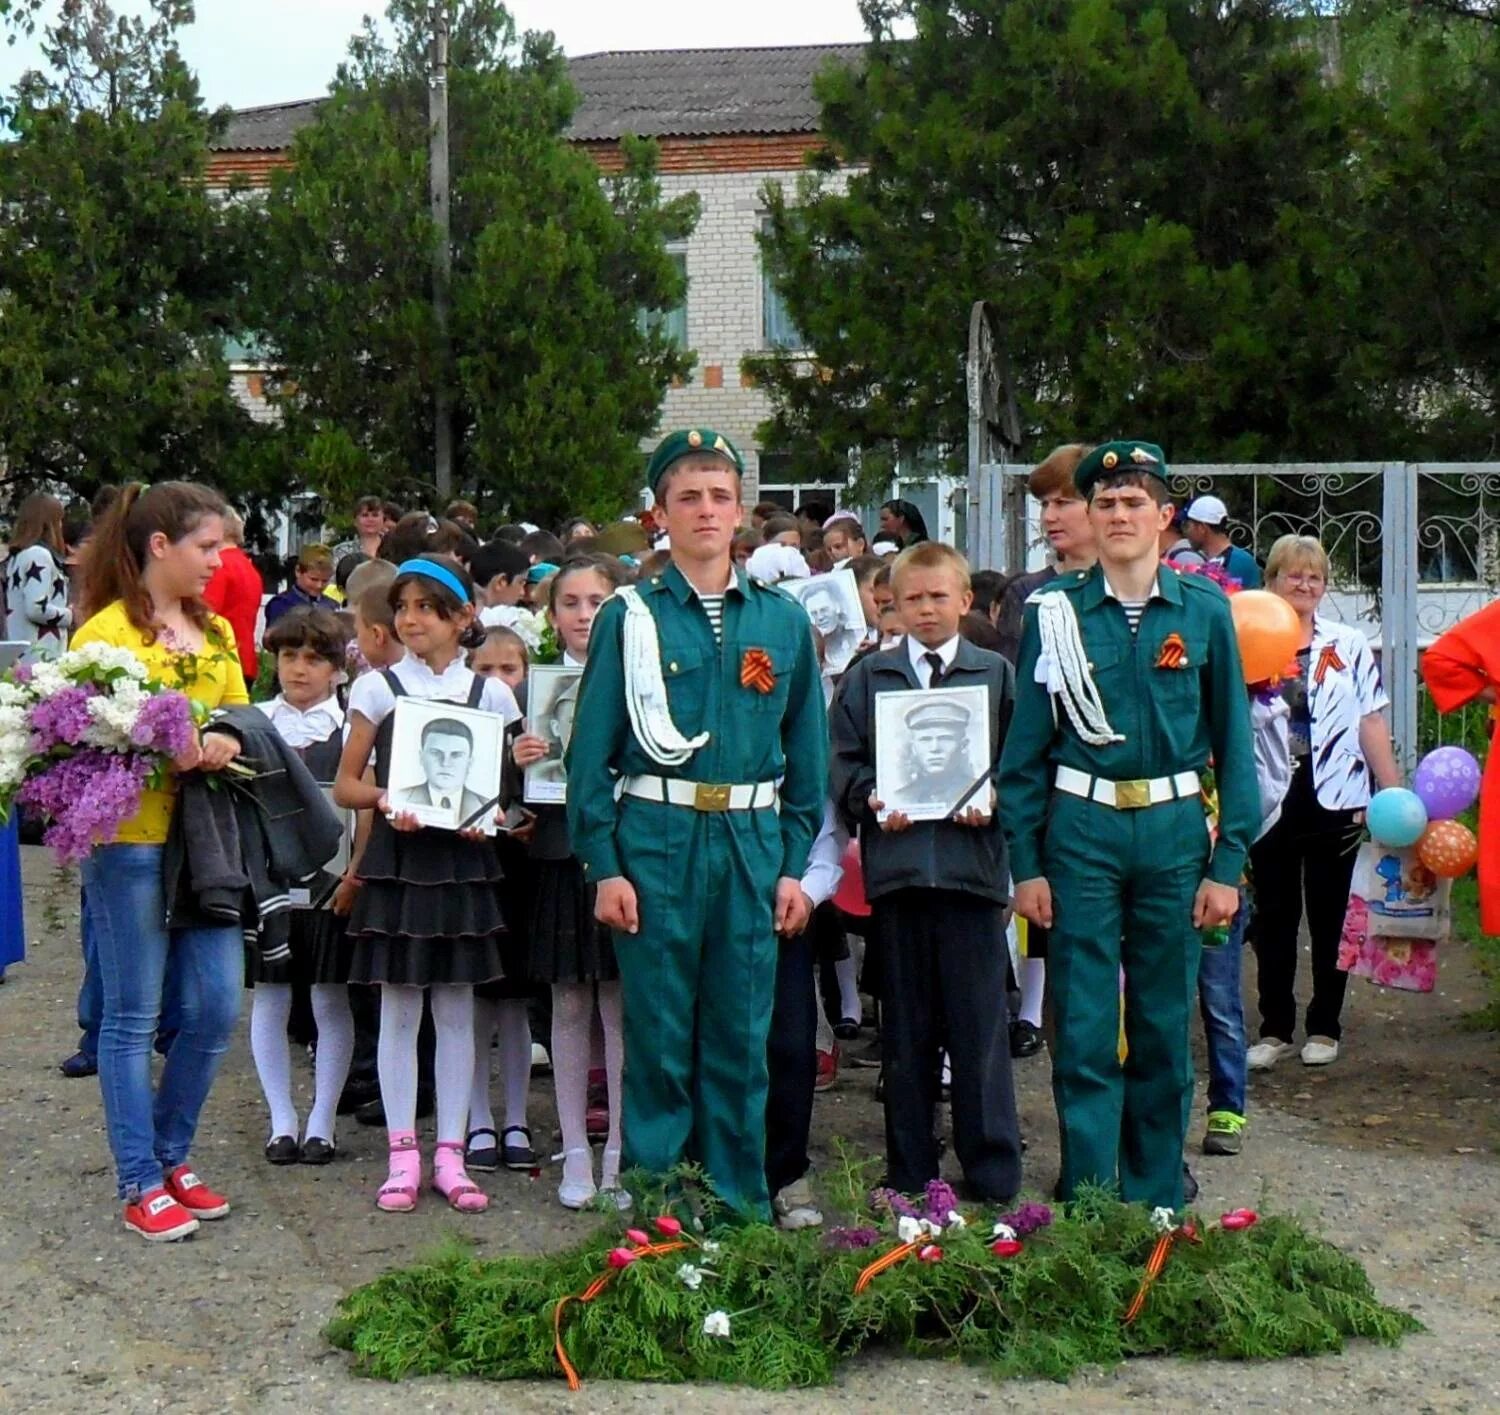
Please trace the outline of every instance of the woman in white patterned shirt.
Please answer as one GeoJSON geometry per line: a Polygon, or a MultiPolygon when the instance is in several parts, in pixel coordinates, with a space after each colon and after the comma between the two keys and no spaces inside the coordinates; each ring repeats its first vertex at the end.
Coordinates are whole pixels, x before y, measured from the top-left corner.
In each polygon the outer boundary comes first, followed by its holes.
{"type": "Polygon", "coordinates": [[[1289,706],[1293,775],[1280,819],[1250,851],[1257,923],[1255,933],[1261,1018],[1260,1041],[1247,1053],[1250,1070],[1264,1070],[1292,1052],[1296,1017],[1295,985],[1299,934],[1305,905],[1312,957],[1312,994],[1307,1011],[1303,1064],[1326,1065],[1337,1059],[1347,975],[1337,969],[1338,948],[1356,854],[1372,789],[1400,783],[1384,709],[1389,705],[1369,643],[1360,631],[1319,614],[1329,575],[1328,555],[1315,537],[1288,535],[1276,540],[1268,559],[1265,585],[1295,608],[1302,629],[1296,676],[1286,679],[1281,690],[1289,706]]]}

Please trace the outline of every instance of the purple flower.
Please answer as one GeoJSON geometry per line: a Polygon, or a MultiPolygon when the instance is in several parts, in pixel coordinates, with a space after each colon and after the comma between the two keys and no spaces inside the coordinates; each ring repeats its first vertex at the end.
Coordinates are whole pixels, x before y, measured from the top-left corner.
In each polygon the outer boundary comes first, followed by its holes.
{"type": "Polygon", "coordinates": [[[948,1222],[949,1214],[959,1210],[959,1200],[951,1185],[939,1178],[928,1181],[924,1192],[921,1213],[917,1216],[926,1218],[933,1223],[944,1227],[948,1222]]]}
{"type": "Polygon", "coordinates": [[[997,1221],[1012,1228],[1018,1238],[1024,1238],[1052,1224],[1054,1216],[1048,1205],[1028,1202],[1020,1206],[1013,1213],[1001,1215],[997,1221]]]}
{"type": "Polygon", "coordinates": [[[12,678],[17,684],[28,684],[33,681],[34,673],[32,665],[25,663],[16,665],[11,671],[12,678]]]}
{"type": "Polygon", "coordinates": [[[112,840],[122,824],[137,813],[143,788],[152,766],[150,759],[142,754],[120,754],[89,749],[50,765],[29,777],[18,793],[18,800],[50,818],[43,840],[65,864],[87,857],[94,845],[112,840]]]}
{"type": "Polygon", "coordinates": [[[34,705],[28,713],[28,724],[32,733],[34,751],[44,754],[60,746],[77,746],[93,723],[87,705],[95,693],[89,686],[74,686],[66,688],[34,705]]]}
{"type": "Polygon", "coordinates": [[[921,1217],[920,1212],[914,1204],[896,1190],[888,1188],[878,1188],[871,1191],[870,1198],[871,1204],[876,1212],[884,1213],[893,1218],[910,1217],[921,1217]]]}
{"type": "Polygon", "coordinates": [[[131,734],[131,740],[139,747],[158,752],[168,757],[176,757],[186,750],[194,739],[195,729],[189,700],[181,692],[162,692],[150,696],[142,706],[131,734]]]}
{"type": "Polygon", "coordinates": [[[828,1231],[825,1238],[825,1244],[829,1249],[837,1251],[856,1251],[870,1247],[879,1241],[879,1230],[869,1227],[835,1227],[828,1231]]]}

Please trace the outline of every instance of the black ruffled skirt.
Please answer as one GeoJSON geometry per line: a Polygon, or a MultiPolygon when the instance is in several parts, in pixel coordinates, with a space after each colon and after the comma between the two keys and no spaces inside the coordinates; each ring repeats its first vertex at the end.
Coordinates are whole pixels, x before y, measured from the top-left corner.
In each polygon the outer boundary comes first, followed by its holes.
{"type": "Polygon", "coordinates": [[[587,883],[581,863],[573,857],[559,861],[533,861],[533,903],[530,934],[530,974],[538,983],[605,981],[617,980],[619,976],[611,932],[594,919],[595,889],[587,883]]]}
{"type": "Polygon", "coordinates": [[[294,910],[290,923],[290,959],[268,964],[255,944],[246,944],[246,986],[252,988],[258,983],[270,983],[300,985],[348,983],[354,948],[346,927],[347,921],[326,908],[294,910]]]}
{"type": "Polygon", "coordinates": [[[480,984],[504,976],[503,948],[507,932],[499,901],[500,867],[491,842],[465,840],[453,832],[428,828],[412,832],[397,832],[377,814],[360,871],[363,880],[348,927],[354,945],[349,979],[354,982],[420,986],[435,984],[480,984]]]}

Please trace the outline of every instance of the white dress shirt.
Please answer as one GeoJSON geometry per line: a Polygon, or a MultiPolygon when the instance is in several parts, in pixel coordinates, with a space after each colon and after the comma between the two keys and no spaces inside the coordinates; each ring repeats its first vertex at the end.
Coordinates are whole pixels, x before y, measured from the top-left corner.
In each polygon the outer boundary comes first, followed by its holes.
{"type": "Polygon", "coordinates": [[[807,865],[800,883],[802,891],[816,907],[832,898],[841,884],[843,872],[842,861],[850,839],[831,802],[826,802],[823,823],[810,851],[807,865]]]}
{"type": "Polygon", "coordinates": [[[962,636],[956,635],[937,648],[929,648],[923,645],[913,636],[907,634],[906,641],[911,663],[920,685],[924,688],[930,688],[932,684],[933,667],[926,659],[928,653],[936,653],[941,659],[944,675],[951,671],[962,636]]]}
{"type": "Polygon", "coordinates": [[[256,705],[268,717],[279,736],[295,751],[323,741],[344,727],[345,714],[336,697],[331,697],[304,710],[296,708],[279,695],[274,699],[256,705]]]}

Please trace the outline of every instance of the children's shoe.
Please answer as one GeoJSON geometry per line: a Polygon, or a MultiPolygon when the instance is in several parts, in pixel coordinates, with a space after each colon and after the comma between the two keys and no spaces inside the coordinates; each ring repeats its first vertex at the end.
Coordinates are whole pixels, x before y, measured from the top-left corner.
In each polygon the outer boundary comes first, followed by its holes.
{"type": "Polygon", "coordinates": [[[1245,1117],[1234,1112],[1221,1110],[1209,1112],[1202,1152],[1206,1155],[1229,1156],[1239,1155],[1242,1148],[1242,1133],[1247,1123],[1245,1117]]]}
{"type": "Polygon", "coordinates": [[[95,1076],[98,1070],[97,1058],[78,1051],[63,1061],[59,1068],[62,1074],[69,1079],[80,1079],[95,1076]]]}
{"type": "Polygon", "coordinates": [[[1310,1036],[1301,1050],[1301,1060],[1305,1066],[1323,1066],[1331,1064],[1337,1060],[1339,1053],[1339,1041],[1323,1036],[1310,1036]]]}
{"type": "Polygon", "coordinates": [[[501,1136],[500,1161],[506,1169],[519,1172],[528,1171],[537,1166],[537,1159],[531,1141],[531,1133],[525,1126],[507,1126],[501,1136]],[[511,1136],[520,1136],[520,1143],[511,1140],[511,1136]]]}
{"type": "Polygon", "coordinates": [[[1018,1019],[1010,1025],[1009,1046],[1012,1058],[1019,1059],[1028,1058],[1040,1052],[1044,1044],[1041,1032],[1035,1025],[1024,1019],[1018,1019]]]}
{"type": "Polygon", "coordinates": [[[777,1226],[789,1231],[821,1226],[823,1222],[823,1215],[817,1207],[807,1180],[804,1176],[783,1187],[774,1198],[773,1203],[777,1226]]]}
{"type": "Polygon", "coordinates": [[[847,1056],[848,1063],[856,1068],[879,1069],[882,1064],[882,1054],[881,1039],[877,1035],[863,1048],[851,1049],[847,1056]]]}
{"type": "Polygon", "coordinates": [[[586,1110],[586,1136],[591,1143],[597,1143],[607,1138],[609,1130],[609,1111],[607,1105],[589,1105],[586,1110]]]}
{"type": "Polygon", "coordinates": [[[230,1204],[224,1196],[214,1191],[196,1176],[188,1165],[184,1163],[173,1169],[166,1177],[166,1188],[182,1207],[198,1220],[212,1220],[226,1217],[230,1211],[230,1204]]]}
{"type": "Polygon", "coordinates": [[[464,1159],[466,1167],[471,1170],[484,1173],[497,1171],[500,1165],[500,1157],[497,1144],[499,1137],[493,1129],[486,1127],[470,1131],[467,1136],[464,1159]]]}
{"type": "Polygon", "coordinates": [[[593,1178],[592,1167],[592,1152],[586,1149],[564,1152],[564,1177],[558,1188],[558,1200],[563,1207],[576,1211],[584,1208],[592,1202],[598,1190],[593,1178]],[[576,1160],[578,1169],[588,1166],[587,1173],[570,1177],[568,1173],[569,1160],[576,1160]]]}
{"type": "Polygon", "coordinates": [[[1295,1053],[1296,1049],[1292,1043],[1269,1036],[1248,1048],[1246,1055],[1247,1068],[1252,1071],[1267,1071],[1273,1068],[1279,1060],[1295,1053]]]}
{"type": "Polygon", "coordinates": [[[186,1238],[198,1230],[199,1221],[163,1186],[147,1191],[134,1202],[125,1206],[123,1220],[126,1227],[150,1242],[171,1242],[186,1238]]]}
{"type": "Polygon", "coordinates": [[[818,1092],[829,1090],[837,1082],[839,1066],[839,1048],[835,1044],[830,1050],[818,1050],[816,1056],[816,1076],[813,1091],[818,1092]]]}
{"type": "Polygon", "coordinates": [[[850,1017],[842,1017],[833,1029],[835,1037],[842,1041],[849,1041],[857,1039],[860,1033],[862,1024],[860,1020],[850,1017]]]}
{"type": "Polygon", "coordinates": [[[300,1158],[300,1148],[295,1137],[284,1135],[272,1137],[263,1150],[267,1161],[274,1166],[288,1166],[298,1163],[300,1158]]]}

